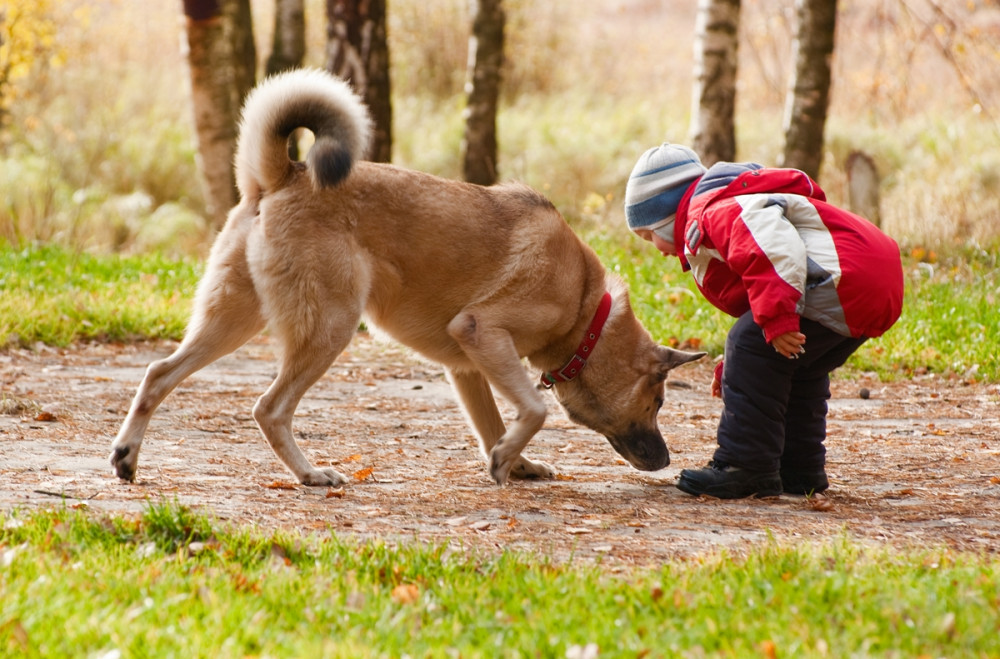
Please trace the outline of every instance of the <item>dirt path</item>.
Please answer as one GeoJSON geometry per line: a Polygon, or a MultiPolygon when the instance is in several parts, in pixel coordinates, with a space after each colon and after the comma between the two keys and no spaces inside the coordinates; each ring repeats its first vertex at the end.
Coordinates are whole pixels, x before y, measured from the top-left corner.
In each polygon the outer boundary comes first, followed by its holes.
{"type": "Polygon", "coordinates": [[[660,421],[672,453],[672,465],[658,473],[641,473],[626,465],[600,436],[568,422],[552,400],[550,418],[527,452],[555,466],[560,476],[553,482],[516,482],[500,489],[493,485],[440,369],[412,357],[407,351],[360,336],[303,401],[296,418],[297,438],[310,459],[355,477],[344,489],[309,488],[298,485],[259,435],[249,410],[277,370],[272,344],[262,338],[185,382],[157,413],[143,447],[136,484],[124,484],[114,477],[106,455],[148,361],[170,353],[172,344],[93,345],[64,350],[0,352],[0,509],[61,505],[61,498],[99,510],[130,513],[162,498],[209,510],[221,520],[357,536],[454,542],[488,551],[506,548],[541,551],[559,560],[602,560],[605,566],[646,565],[670,557],[686,557],[725,547],[737,552],[773,537],[785,542],[833,540],[847,534],[861,541],[898,546],[949,546],[960,550],[1000,552],[1000,386],[926,378],[885,386],[875,380],[835,381],[829,421],[828,470],[833,485],[824,499],[785,496],[764,500],[722,501],[689,497],[673,487],[680,468],[703,465],[711,456],[720,403],[707,395],[711,364],[690,365],[674,372],[660,421]],[[859,397],[861,386],[872,390],[868,400],[859,397]]]}

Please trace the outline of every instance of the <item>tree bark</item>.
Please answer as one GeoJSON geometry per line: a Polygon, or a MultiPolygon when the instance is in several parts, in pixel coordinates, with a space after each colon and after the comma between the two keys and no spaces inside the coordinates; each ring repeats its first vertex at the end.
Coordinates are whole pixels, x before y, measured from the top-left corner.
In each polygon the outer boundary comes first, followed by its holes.
{"type": "Polygon", "coordinates": [[[238,195],[232,166],[242,99],[253,85],[255,64],[249,0],[184,0],[192,98],[192,107],[198,145],[198,162],[205,193],[206,209],[213,225],[221,229],[229,209],[236,203],[238,195]]]}
{"type": "Polygon", "coordinates": [[[227,32],[226,39],[231,49],[231,59],[233,72],[232,87],[237,112],[241,111],[243,102],[256,83],[257,77],[257,56],[253,28],[251,0],[224,0],[227,32]]]}
{"type": "Polygon", "coordinates": [[[735,108],[740,0],[699,0],[696,28],[695,53],[695,79],[692,102],[692,148],[698,153],[706,166],[722,161],[733,161],[736,153],[736,142],[734,116],[735,108]]]}
{"type": "Polygon", "coordinates": [[[275,22],[271,53],[266,63],[266,74],[271,75],[284,71],[301,67],[306,52],[305,37],[305,17],[304,0],[276,0],[275,22]]]}
{"type": "Polygon", "coordinates": [[[390,92],[389,57],[386,28],[386,0],[327,0],[328,35],[326,68],[332,73],[351,83],[352,87],[364,100],[374,124],[373,139],[368,159],[378,162],[390,162],[392,147],[392,112],[390,92]]]}
{"type": "Polygon", "coordinates": [[[831,63],[833,55],[837,5],[836,0],[797,0],[798,28],[793,48],[795,65],[795,74],[790,84],[786,105],[785,122],[785,144],[782,165],[802,170],[814,178],[818,178],[823,156],[824,131],[828,108],[831,82],[831,63]]]}
{"type": "Polygon", "coordinates": [[[498,180],[496,122],[502,67],[504,59],[503,51],[505,18],[501,0],[472,0],[472,31],[469,42],[468,71],[466,89],[468,97],[465,113],[465,125],[463,167],[465,181],[483,185],[492,185],[498,180]]]}

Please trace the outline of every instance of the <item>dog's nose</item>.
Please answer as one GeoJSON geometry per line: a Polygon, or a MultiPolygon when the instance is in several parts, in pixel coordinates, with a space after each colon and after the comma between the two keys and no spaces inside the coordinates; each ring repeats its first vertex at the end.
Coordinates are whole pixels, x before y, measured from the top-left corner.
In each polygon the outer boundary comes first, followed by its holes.
{"type": "Polygon", "coordinates": [[[657,471],[669,465],[670,461],[669,451],[664,440],[658,432],[640,431],[634,431],[624,436],[618,437],[608,437],[609,441],[619,454],[623,457],[635,468],[644,471],[657,471]]]}
{"type": "Polygon", "coordinates": [[[656,471],[664,468],[670,464],[670,460],[669,451],[664,443],[662,450],[653,455],[644,456],[639,462],[632,463],[637,469],[645,471],[656,471]]]}

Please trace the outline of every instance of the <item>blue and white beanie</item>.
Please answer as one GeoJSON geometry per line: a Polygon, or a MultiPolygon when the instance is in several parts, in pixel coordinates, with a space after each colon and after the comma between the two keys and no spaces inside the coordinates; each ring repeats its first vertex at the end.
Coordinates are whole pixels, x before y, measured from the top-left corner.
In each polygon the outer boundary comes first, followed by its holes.
{"type": "Polygon", "coordinates": [[[625,196],[625,211],[628,227],[633,231],[644,229],[653,231],[656,235],[670,243],[674,243],[674,223],[678,206],[689,186],[707,171],[696,153],[687,147],[666,143],[648,150],[639,158],[628,180],[625,196]]]}

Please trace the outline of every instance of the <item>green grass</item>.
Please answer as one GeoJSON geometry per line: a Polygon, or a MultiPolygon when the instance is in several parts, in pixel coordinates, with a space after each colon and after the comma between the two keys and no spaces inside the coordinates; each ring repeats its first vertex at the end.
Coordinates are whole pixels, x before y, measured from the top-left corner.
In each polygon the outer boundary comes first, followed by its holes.
{"type": "Polygon", "coordinates": [[[140,338],[178,338],[182,336],[201,265],[192,259],[180,260],[151,255],[129,257],[117,256],[97,256],[52,246],[17,249],[5,246],[0,248],[0,346],[31,346],[38,342],[60,347],[81,340],[119,341],[140,338]]]}
{"type": "MultiPolygon", "coordinates": [[[[0,346],[66,345],[79,340],[128,340],[142,338],[181,338],[202,265],[193,259],[172,259],[157,255],[131,256],[94,256],[53,246],[19,249],[0,246],[0,346]]],[[[886,380],[926,373],[971,380],[1000,381],[1000,359],[994,347],[1000,343],[1000,327],[995,310],[1000,294],[1000,274],[996,253],[970,251],[932,264],[905,258],[906,292],[903,317],[887,334],[864,345],[848,363],[846,371],[873,371],[886,380]]],[[[652,247],[619,228],[602,228],[598,223],[580,221],[580,234],[593,246],[609,269],[619,274],[630,287],[632,303],[640,320],[662,344],[704,349],[714,356],[722,353],[726,334],[733,320],[702,299],[689,273],[682,272],[676,259],[664,259],[652,247]]]]}
{"type": "Polygon", "coordinates": [[[263,534],[248,528],[224,528],[178,505],[153,504],[139,520],[95,516],[68,509],[0,514],[0,654],[11,657],[99,656],[214,657],[534,656],[565,657],[569,649],[595,644],[604,656],[911,656],[986,657],[1000,653],[1000,566],[995,557],[958,554],[944,548],[900,553],[862,547],[846,537],[826,545],[762,546],[741,557],[721,553],[613,575],[594,564],[554,564],[541,557],[506,552],[487,556],[448,546],[352,541],[327,533],[305,536],[289,532],[263,534]]]}

